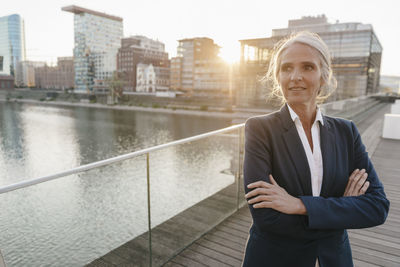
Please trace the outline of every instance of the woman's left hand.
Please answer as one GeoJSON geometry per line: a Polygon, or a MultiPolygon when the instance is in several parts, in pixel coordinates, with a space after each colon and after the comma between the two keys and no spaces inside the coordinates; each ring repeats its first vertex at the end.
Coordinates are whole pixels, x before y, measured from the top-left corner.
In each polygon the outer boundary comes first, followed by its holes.
{"type": "Polygon", "coordinates": [[[253,204],[253,208],[271,208],[280,212],[287,214],[297,214],[304,215],[308,213],[302,201],[298,198],[292,196],[288,194],[284,188],[280,187],[274,179],[272,175],[269,175],[270,180],[271,184],[264,181],[259,181],[250,184],[246,187],[253,190],[246,194],[245,196],[248,200],[248,204],[253,204]]]}

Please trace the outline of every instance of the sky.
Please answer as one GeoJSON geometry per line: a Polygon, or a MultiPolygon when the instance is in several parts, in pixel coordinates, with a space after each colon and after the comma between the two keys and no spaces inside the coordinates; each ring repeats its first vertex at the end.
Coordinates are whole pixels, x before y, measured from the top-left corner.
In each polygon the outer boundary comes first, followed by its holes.
{"type": "Polygon", "coordinates": [[[239,60],[240,54],[240,45],[239,40],[246,39],[271,37],[272,29],[281,28],[286,28],[289,19],[298,19],[304,16],[313,16],[325,14],[329,22],[359,22],[372,25],[377,36],[383,47],[381,74],[400,76],[400,0],[335,0],[331,1],[317,0],[290,1],[286,0],[169,0],[106,0],[35,0],[4,0],[1,5],[0,17],[12,14],[20,14],[25,22],[25,29],[27,56],[27,60],[44,61],[55,64],[57,57],[73,55],[74,36],[73,31],[73,13],[61,11],[62,6],[76,5],[123,18],[124,37],[135,35],[143,35],[163,42],[170,57],[175,56],[179,39],[198,37],[208,37],[213,39],[215,43],[222,47],[220,55],[227,60],[231,62],[239,60]]]}

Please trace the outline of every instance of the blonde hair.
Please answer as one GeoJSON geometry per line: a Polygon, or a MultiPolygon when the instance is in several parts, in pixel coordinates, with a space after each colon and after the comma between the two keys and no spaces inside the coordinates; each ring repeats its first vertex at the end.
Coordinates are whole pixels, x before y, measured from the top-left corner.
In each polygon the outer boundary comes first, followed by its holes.
{"type": "Polygon", "coordinates": [[[278,42],[274,49],[274,51],[270,62],[268,71],[264,78],[268,82],[273,86],[269,97],[278,97],[283,104],[285,101],[280,84],[279,85],[278,77],[280,69],[281,57],[283,51],[293,44],[298,43],[307,45],[318,51],[320,61],[321,73],[321,77],[324,82],[319,91],[317,98],[317,103],[321,103],[329,97],[336,88],[337,82],[332,72],[331,63],[331,59],[328,47],[318,34],[305,31],[301,31],[290,36],[278,42]]]}

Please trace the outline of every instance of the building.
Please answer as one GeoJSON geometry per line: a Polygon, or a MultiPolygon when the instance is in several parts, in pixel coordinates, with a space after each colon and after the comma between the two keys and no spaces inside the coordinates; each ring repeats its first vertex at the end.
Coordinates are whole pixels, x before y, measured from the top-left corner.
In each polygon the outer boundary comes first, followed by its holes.
{"type": "Polygon", "coordinates": [[[111,78],[113,73],[117,68],[116,58],[117,54],[123,34],[123,19],[118,17],[95,11],[72,5],[62,8],[63,11],[74,13],[74,43],[75,41],[74,54],[75,84],[75,92],[86,93],[93,93],[96,91],[103,91],[107,89],[107,79],[111,78]]]}
{"type": "Polygon", "coordinates": [[[8,75],[15,76],[15,71],[18,62],[26,59],[25,36],[24,26],[24,22],[22,18],[18,14],[14,14],[8,16],[0,17],[0,75],[8,75]]]}
{"type": "Polygon", "coordinates": [[[169,90],[170,70],[168,67],[158,67],[151,64],[147,64],[139,63],[137,66],[137,79],[136,92],[155,93],[162,92],[166,92],[169,90]]]}
{"type": "Polygon", "coordinates": [[[21,61],[17,63],[15,84],[19,87],[35,87],[35,68],[42,67],[46,65],[46,62],[26,61],[21,61]]]}
{"type": "Polygon", "coordinates": [[[34,71],[35,77],[35,87],[39,88],[48,89],[59,89],[61,90],[74,88],[74,61],[72,57],[59,57],[57,60],[57,66],[49,66],[45,65],[40,67],[36,67],[34,71]]]}
{"type": "Polygon", "coordinates": [[[14,89],[14,77],[10,75],[0,75],[0,90],[13,89],[14,89]]]}
{"type": "Polygon", "coordinates": [[[272,36],[268,38],[241,40],[240,83],[238,84],[237,97],[241,101],[238,104],[250,106],[265,104],[265,97],[269,92],[268,87],[259,82],[266,73],[274,46],[281,39],[293,33],[306,30],[318,33],[328,46],[331,52],[333,72],[338,82],[337,88],[329,100],[337,100],[361,96],[378,92],[379,88],[380,67],[382,51],[382,47],[373,30],[372,26],[368,24],[356,23],[328,23],[327,18],[324,15],[315,17],[303,17],[299,19],[289,21],[288,28],[278,29],[272,30],[272,36]]]}
{"type": "Polygon", "coordinates": [[[154,67],[169,68],[169,64],[168,53],[165,52],[165,45],[161,42],[157,40],[153,40],[144,36],[137,35],[121,39],[121,47],[118,51],[117,58],[117,71],[121,73],[124,80],[124,84],[123,87],[124,91],[135,91],[137,87],[137,67],[139,63],[146,64],[150,64],[154,67]]]}
{"type": "Polygon", "coordinates": [[[380,84],[381,92],[390,93],[390,92],[395,93],[399,93],[400,95],[400,76],[395,76],[381,75],[380,80],[380,84]]]}
{"type": "Polygon", "coordinates": [[[170,63],[170,89],[174,91],[180,90],[182,85],[181,81],[182,63],[182,57],[172,57],[170,63]]]}
{"type": "Polygon", "coordinates": [[[218,56],[220,47],[211,39],[203,37],[204,38],[195,38],[179,40],[179,44],[177,52],[177,57],[172,60],[173,62],[171,68],[171,87],[183,91],[188,94],[199,96],[208,96],[223,95],[229,93],[229,69],[227,64],[218,56]]]}

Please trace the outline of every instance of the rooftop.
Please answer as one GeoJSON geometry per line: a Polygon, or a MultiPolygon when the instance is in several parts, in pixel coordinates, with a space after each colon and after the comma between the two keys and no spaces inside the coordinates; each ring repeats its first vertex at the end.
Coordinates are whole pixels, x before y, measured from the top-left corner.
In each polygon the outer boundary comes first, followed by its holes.
{"type": "Polygon", "coordinates": [[[113,20],[122,22],[123,20],[122,18],[104,13],[92,10],[77,6],[73,5],[68,6],[62,7],[62,11],[70,12],[76,14],[86,13],[106,18],[113,20]]]}

